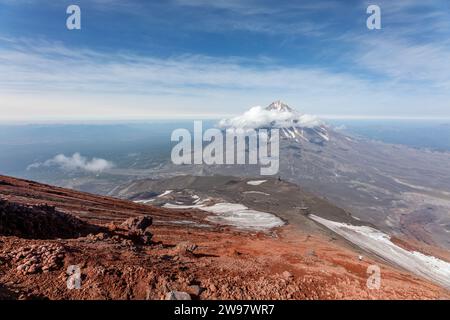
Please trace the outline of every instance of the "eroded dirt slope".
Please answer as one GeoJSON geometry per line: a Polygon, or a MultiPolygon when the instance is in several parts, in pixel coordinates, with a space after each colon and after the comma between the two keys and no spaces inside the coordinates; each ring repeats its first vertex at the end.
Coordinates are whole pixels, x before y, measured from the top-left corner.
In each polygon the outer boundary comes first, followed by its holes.
{"type": "Polygon", "coordinates": [[[208,223],[204,212],[193,210],[169,210],[107,197],[102,197],[17,179],[0,176],[0,190],[2,217],[10,217],[1,220],[2,230],[8,230],[0,235],[0,298],[7,299],[164,299],[172,291],[187,292],[192,299],[418,299],[449,298],[448,293],[439,287],[409,273],[397,270],[373,258],[362,256],[360,252],[324,234],[302,233],[290,224],[269,232],[247,232],[208,223]],[[11,212],[18,212],[23,215],[28,214],[35,218],[47,213],[48,230],[63,230],[51,224],[58,223],[65,227],[74,225],[80,230],[59,234],[28,233],[11,216],[11,212]],[[372,291],[366,287],[367,267],[372,264],[380,265],[382,273],[381,289],[372,291]],[[67,271],[70,266],[78,266],[81,271],[81,289],[67,289],[67,271]],[[20,232],[13,231],[19,226],[20,232]]]}

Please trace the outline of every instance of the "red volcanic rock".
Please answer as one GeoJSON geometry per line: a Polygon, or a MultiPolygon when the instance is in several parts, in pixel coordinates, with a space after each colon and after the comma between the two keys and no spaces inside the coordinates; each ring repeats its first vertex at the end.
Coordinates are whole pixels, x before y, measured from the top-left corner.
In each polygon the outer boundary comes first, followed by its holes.
{"type": "Polygon", "coordinates": [[[14,265],[16,265],[17,272],[21,274],[31,274],[55,270],[61,267],[65,255],[65,251],[64,247],[57,244],[24,246],[8,252],[2,252],[0,256],[3,259],[8,260],[14,265]]]}
{"type": "Polygon", "coordinates": [[[152,217],[148,216],[142,216],[130,218],[124,221],[120,226],[127,230],[127,235],[134,240],[143,244],[151,244],[152,234],[149,229],[152,224],[152,217]]]}
{"type": "Polygon", "coordinates": [[[6,200],[0,203],[0,299],[143,299],[190,298],[189,293],[196,299],[432,299],[448,299],[450,295],[445,289],[386,263],[368,254],[364,254],[364,260],[354,259],[361,253],[338,239],[329,242],[329,235],[322,232],[302,231],[288,225],[276,230],[276,237],[262,233],[256,235],[231,228],[219,228],[208,222],[204,212],[196,210],[171,210],[50,186],[29,181],[0,176],[0,197],[6,200]],[[380,290],[367,289],[367,266],[378,264],[382,270],[382,281],[380,290]],[[66,289],[67,267],[78,266],[82,275],[81,290],[66,289]],[[173,223],[181,221],[193,222],[188,224],[173,223]]]}
{"type": "Polygon", "coordinates": [[[196,249],[197,249],[197,245],[193,243],[188,241],[184,241],[177,244],[176,248],[175,248],[178,254],[184,255],[187,254],[193,254],[196,249]]]}
{"type": "Polygon", "coordinates": [[[73,238],[78,236],[83,233],[87,233],[92,227],[87,223],[69,214],[57,211],[55,207],[44,204],[28,206],[4,200],[0,200],[0,235],[9,236],[16,236],[24,238],[33,239],[73,238]]]}
{"type": "Polygon", "coordinates": [[[130,230],[141,230],[143,231],[152,225],[152,221],[153,221],[151,216],[141,216],[139,217],[133,217],[128,219],[123,222],[121,226],[126,228],[130,230]]]}

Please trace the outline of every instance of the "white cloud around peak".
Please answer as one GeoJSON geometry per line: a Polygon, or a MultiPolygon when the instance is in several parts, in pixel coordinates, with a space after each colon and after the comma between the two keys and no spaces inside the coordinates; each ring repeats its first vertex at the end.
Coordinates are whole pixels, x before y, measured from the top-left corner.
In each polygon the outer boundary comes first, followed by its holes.
{"type": "Polygon", "coordinates": [[[294,111],[293,112],[287,111],[268,110],[260,106],[256,106],[251,108],[240,116],[228,119],[224,119],[219,122],[219,127],[226,128],[233,127],[231,128],[253,129],[271,127],[279,128],[302,127],[313,128],[324,123],[315,116],[304,114],[300,114],[294,111]]]}

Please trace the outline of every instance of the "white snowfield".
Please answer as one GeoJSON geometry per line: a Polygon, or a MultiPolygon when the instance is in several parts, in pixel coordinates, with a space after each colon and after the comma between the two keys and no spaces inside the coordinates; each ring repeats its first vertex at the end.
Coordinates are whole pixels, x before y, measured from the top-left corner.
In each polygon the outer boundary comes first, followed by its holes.
{"type": "Polygon", "coordinates": [[[173,192],[173,190],[166,190],[165,192],[157,196],[158,197],[162,197],[167,195],[173,192]]]}
{"type": "Polygon", "coordinates": [[[145,200],[138,200],[132,201],[135,203],[145,204],[151,202],[155,201],[153,200],[155,199],[147,199],[145,200]]]}
{"type": "Polygon", "coordinates": [[[432,256],[425,255],[417,251],[412,252],[399,247],[390,240],[390,236],[376,229],[366,226],[355,226],[328,220],[314,215],[308,216],[315,221],[325,226],[351,242],[368,251],[372,252],[381,257],[409,271],[450,289],[450,263],[432,256]]]}
{"type": "Polygon", "coordinates": [[[247,184],[250,185],[257,186],[262,184],[263,183],[267,182],[267,180],[251,180],[253,181],[248,181],[247,184]]]}
{"type": "Polygon", "coordinates": [[[277,227],[284,225],[284,222],[279,218],[273,214],[250,209],[243,205],[230,203],[218,203],[211,206],[201,205],[203,204],[191,205],[176,205],[167,203],[162,207],[173,209],[187,209],[194,208],[215,214],[206,218],[208,220],[217,223],[234,226],[238,228],[258,231],[262,231],[277,227]]]}
{"type": "Polygon", "coordinates": [[[162,207],[170,209],[201,209],[202,205],[198,204],[192,205],[182,205],[167,203],[165,203],[162,207]]]}
{"type": "Polygon", "coordinates": [[[240,204],[224,203],[217,203],[216,205],[201,208],[202,210],[216,214],[207,218],[209,221],[227,224],[246,229],[261,230],[269,229],[281,226],[285,223],[281,219],[274,215],[269,213],[254,210],[250,209],[245,206],[240,204]]]}
{"type": "Polygon", "coordinates": [[[261,195],[270,196],[270,194],[264,192],[258,191],[244,191],[243,194],[256,194],[261,195]]]}

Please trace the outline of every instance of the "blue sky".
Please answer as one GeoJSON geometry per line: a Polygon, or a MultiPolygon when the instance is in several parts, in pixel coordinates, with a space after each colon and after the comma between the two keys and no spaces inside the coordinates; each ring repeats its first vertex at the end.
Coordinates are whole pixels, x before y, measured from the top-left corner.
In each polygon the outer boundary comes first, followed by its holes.
{"type": "Polygon", "coordinates": [[[450,117],[450,3],[445,0],[359,1],[329,0],[323,1],[215,0],[120,1],[116,0],[67,1],[31,0],[0,0],[0,120],[121,119],[221,117],[239,113],[254,105],[268,105],[271,101],[281,99],[300,111],[325,117],[384,117],[429,118],[450,117]],[[81,7],[81,30],[66,30],[66,7],[75,3],[81,7]],[[368,4],[379,4],[382,15],[382,30],[368,30],[366,26],[368,4]]]}

